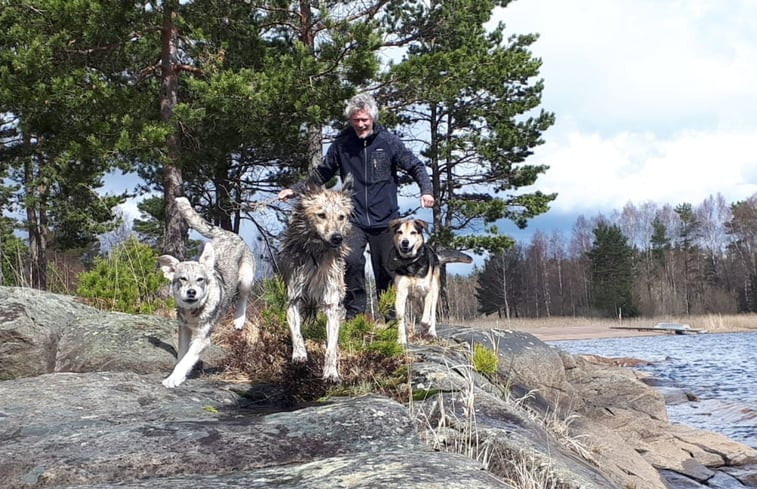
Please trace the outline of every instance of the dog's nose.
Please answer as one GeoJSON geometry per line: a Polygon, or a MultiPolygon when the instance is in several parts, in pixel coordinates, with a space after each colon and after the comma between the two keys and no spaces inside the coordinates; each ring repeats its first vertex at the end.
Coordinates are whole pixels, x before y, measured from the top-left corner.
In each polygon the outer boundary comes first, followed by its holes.
{"type": "Polygon", "coordinates": [[[335,246],[336,246],[340,245],[343,241],[343,237],[341,234],[337,233],[333,235],[332,235],[330,239],[331,244],[335,246]]]}
{"type": "Polygon", "coordinates": [[[409,246],[409,240],[402,240],[400,243],[401,247],[404,248],[408,248],[409,246]]]}
{"type": "Polygon", "coordinates": [[[189,298],[193,298],[196,296],[196,292],[195,289],[188,289],[186,292],[187,297],[189,298]]]}

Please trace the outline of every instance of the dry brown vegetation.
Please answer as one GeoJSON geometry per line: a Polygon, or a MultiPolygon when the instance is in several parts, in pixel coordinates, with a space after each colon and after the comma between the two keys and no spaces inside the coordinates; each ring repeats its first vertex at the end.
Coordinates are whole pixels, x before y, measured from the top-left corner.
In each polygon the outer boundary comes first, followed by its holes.
{"type": "Polygon", "coordinates": [[[593,326],[601,328],[607,328],[619,326],[630,327],[649,327],[661,322],[670,322],[688,324],[693,328],[705,329],[711,332],[732,332],[757,331],[757,314],[735,314],[731,315],[709,314],[707,315],[673,316],[646,318],[635,318],[619,320],[604,318],[574,317],[522,318],[501,319],[495,316],[482,317],[472,320],[466,321],[466,326],[500,328],[518,330],[526,330],[532,328],[569,328],[579,326],[593,326]]]}
{"type": "Polygon", "coordinates": [[[453,322],[460,325],[482,328],[506,329],[531,333],[543,339],[562,339],[595,338],[611,336],[628,336],[650,333],[638,331],[613,329],[620,326],[626,328],[648,328],[662,322],[689,324],[692,328],[705,330],[709,333],[744,332],[757,331],[757,314],[734,314],[730,315],[708,314],[706,315],[674,316],[663,316],[648,318],[617,319],[580,317],[516,318],[506,319],[495,316],[481,317],[461,323],[453,322]]]}

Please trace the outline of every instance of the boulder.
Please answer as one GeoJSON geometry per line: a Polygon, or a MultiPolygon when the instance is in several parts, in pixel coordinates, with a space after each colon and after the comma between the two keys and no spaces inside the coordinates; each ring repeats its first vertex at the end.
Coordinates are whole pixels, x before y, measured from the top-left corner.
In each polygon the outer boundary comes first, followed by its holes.
{"type": "Polygon", "coordinates": [[[496,352],[499,358],[498,373],[501,377],[507,379],[511,386],[528,391],[533,386],[538,386],[539,395],[552,403],[559,403],[568,397],[574,397],[574,389],[567,380],[561,356],[559,351],[527,333],[509,330],[486,330],[464,327],[444,326],[437,329],[439,335],[472,348],[472,345],[479,344],[496,352]]]}
{"type": "MultiPolygon", "coordinates": [[[[160,317],[102,311],[78,302],[74,297],[49,293],[29,288],[0,287],[0,380],[31,376],[54,372],[123,371],[142,373],[162,372],[168,376],[176,361],[177,321],[160,317]]],[[[203,357],[207,367],[218,365],[224,354],[218,348],[209,348],[203,357]]]]}
{"type": "MultiPolygon", "coordinates": [[[[571,488],[576,481],[575,477],[580,474],[576,487],[632,487],[639,489],[677,488],[706,482],[712,488],[726,480],[725,488],[747,487],[752,477],[757,477],[755,470],[757,451],[720,435],[669,423],[664,395],[657,389],[647,385],[645,376],[624,367],[637,365],[632,359],[605,359],[573,355],[545,344],[525,333],[509,331],[485,331],[461,327],[442,327],[439,333],[460,344],[449,349],[471,352],[473,344],[479,343],[497,352],[499,385],[506,384],[510,391],[505,397],[522,396],[519,402],[528,412],[516,409],[490,417],[475,413],[477,426],[486,426],[491,419],[510,421],[506,428],[508,439],[503,450],[512,452],[512,445],[539,453],[543,460],[548,454],[557,473],[572,476],[559,481],[571,488]],[[584,464],[600,469],[604,481],[585,469],[584,464]],[[539,421],[536,426],[525,422],[524,418],[539,421]],[[583,459],[580,464],[574,463],[577,456],[583,459]]],[[[434,385],[441,390],[449,388],[450,379],[438,373],[434,377],[424,374],[420,380],[423,388],[430,389],[429,378],[441,379],[434,385]]],[[[476,374],[463,375],[470,380],[468,390],[481,388],[485,393],[494,392],[476,374]]],[[[449,412],[467,403],[447,401],[444,405],[449,412]]],[[[447,363],[457,366],[457,373],[463,372],[464,361],[458,359],[447,363]]],[[[414,364],[413,371],[427,372],[434,367],[414,364]]],[[[477,405],[487,405],[484,394],[476,394],[477,405]]],[[[452,419],[461,419],[458,413],[447,416],[452,419]]]]}

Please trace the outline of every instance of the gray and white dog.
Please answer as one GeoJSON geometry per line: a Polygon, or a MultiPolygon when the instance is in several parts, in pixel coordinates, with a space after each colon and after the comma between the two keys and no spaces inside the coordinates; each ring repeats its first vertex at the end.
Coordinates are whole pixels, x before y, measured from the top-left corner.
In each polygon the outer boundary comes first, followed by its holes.
{"type": "Polygon", "coordinates": [[[158,258],[159,265],[165,277],[171,281],[171,290],[175,301],[179,326],[177,363],[170,376],[163,380],[163,386],[174,388],[183,382],[199,359],[202,352],[210,345],[212,330],[222,319],[230,307],[236,302],[234,325],[240,331],[245,325],[247,300],[254,281],[254,258],[249,248],[239,235],[209,224],[193,209],[186,198],[180,196],[176,201],[177,208],[190,227],[208,239],[199,258],[195,260],[181,261],[170,255],[163,255],[158,258]]]}
{"type": "Polygon", "coordinates": [[[306,362],[307,354],[301,330],[303,316],[318,309],[323,311],[327,319],[327,341],[323,374],[325,380],[335,382],[340,380],[338,368],[338,339],[341,320],[343,313],[345,258],[349,251],[347,237],[351,230],[350,216],[353,209],[351,197],[353,185],[352,177],[348,176],[343,183],[341,190],[328,190],[309,181],[296,202],[282,240],[282,246],[278,259],[281,274],[286,284],[288,297],[287,320],[291,334],[293,347],[292,360],[296,363],[306,362]]]}

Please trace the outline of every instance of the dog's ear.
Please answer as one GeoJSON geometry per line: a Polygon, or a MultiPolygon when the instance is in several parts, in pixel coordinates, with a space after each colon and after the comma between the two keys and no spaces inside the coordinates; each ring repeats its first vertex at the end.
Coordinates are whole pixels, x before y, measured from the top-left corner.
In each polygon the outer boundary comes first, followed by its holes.
{"type": "Polygon", "coordinates": [[[346,177],[344,179],[342,183],[342,193],[344,193],[350,196],[352,196],[353,189],[354,185],[354,181],[353,177],[351,173],[348,173],[346,177]]]}
{"type": "Polygon", "coordinates": [[[388,228],[392,234],[396,233],[397,230],[404,220],[400,218],[392,220],[388,223],[388,228]]]}
{"type": "Polygon", "coordinates": [[[198,260],[199,263],[209,270],[213,270],[215,263],[215,251],[214,247],[210,241],[205,242],[203,250],[198,260]]]}
{"type": "Polygon", "coordinates": [[[181,262],[174,257],[169,255],[161,255],[158,259],[158,264],[163,274],[169,281],[173,281],[176,265],[181,262]]]}
{"type": "Polygon", "coordinates": [[[421,219],[416,219],[414,220],[414,224],[415,226],[417,231],[422,232],[423,230],[428,231],[428,223],[425,221],[421,219]]]}
{"type": "Polygon", "coordinates": [[[322,190],[322,186],[314,175],[311,174],[305,181],[302,187],[301,194],[314,194],[322,190]]]}

